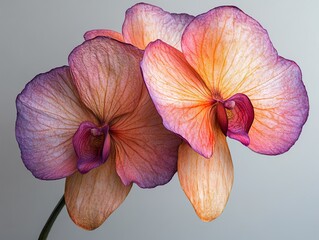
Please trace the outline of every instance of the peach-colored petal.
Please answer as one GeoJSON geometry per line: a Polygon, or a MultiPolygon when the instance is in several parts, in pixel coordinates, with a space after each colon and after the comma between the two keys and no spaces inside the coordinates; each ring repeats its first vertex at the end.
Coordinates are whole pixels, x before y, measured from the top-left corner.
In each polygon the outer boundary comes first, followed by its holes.
{"type": "Polygon", "coordinates": [[[192,69],[186,61],[181,52],[161,41],[158,40],[148,45],[146,49],[144,55],[141,65],[145,81],[153,101],[160,115],[162,116],[164,125],[170,130],[180,135],[189,142],[192,147],[198,152],[209,158],[212,154],[214,135],[211,124],[212,120],[211,105],[211,98],[209,90],[205,86],[203,82],[196,72],[192,69]]]}
{"type": "Polygon", "coordinates": [[[107,124],[110,120],[122,115],[132,112],[138,104],[142,89],[143,83],[139,64],[142,57],[142,51],[130,45],[122,43],[110,38],[104,37],[97,37],[93,39],[86,41],[81,45],[73,50],[69,57],[69,62],[75,85],[79,92],[80,97],[83,103],[98,117],[102,124],[107,124]]]}
{"type": "Polygon", "coordinates": [[[235,7],[219,7],[195,18],[186,28],[182,38],[182,48],[187,60],[204,80],[209,89],[212,89],[214,95],[220,96],[224,101],[237,93],[245,94],[250,100],[254,108],[255,118],[249,133],[251,149],[260,153],[269,154],[277,154],[287,151],[294,143],[298,139],[301,129],[307,118],[309,106],[307,94],[301,79],[300,68],[294,63],[279,57],[270,40],[266,30],[261,27],[259,23],[235,7]]]}
{"type": "Polygon", "coordinates": [[[122,34],[115,31],[103,29],[95,29],[97,30],[92,30],[88,31],[84,34],[84,38],[85,40],[89,40],[97,37],[100,36],[108,37],[112,38],[121,42],[125,42],[124,41],[122,34]]]}
{"type": "Polygon", "coordinates": [[[78,172],[66,179],[65,190],[65,199],[68,212],[72,220],[79,226],[88,230],[92,230],[100,226],[114,210],[116,210],[126,197],[130,190],[132,185],[126,186],[122,183],[116,172],[115,168],[114,149],[107,162],[83,175],[78,172]]]}
{"type": "Polygon", "coordinates": [[[116,161],[117,172],[121,178],[123,183],[127,185],[133,181],[143,188],[148,188],[166,184],[172,178],[176,171],[177,167],[177,159],[178,147],[181,142],[180,138],[165,128],[162,123],[162,119],[157,112],[145,86],[141,96],[140,103],[132,114],[124,116],[113,123],[112,123],[110,130],[114,139],[117,152],[116,161]]]}
{"type": "Polygon", "coordinates": [[[70,72],[68,67],[61,67],[52,70],[46,73],[40,74],[33,79],[18,96],[16,101],[17,107],[16,136],[21,152],[21,156],[24,163],[34,176],[41,179],[58,179],[70,175],[76,170],[77,158],[72,145],[72,138],[81,122],[89,120],[95,122],[94,118],[80,101],[75,88],[72,83],[70,72]]]}
{"type": "Polygon", "coordinates": [[[155,40],[160,39],[174,47],[180,50],[181,48],[181,36],[184,30],[187,25],[194,17],[187,14],[174,14],[169,13],[158,7],[148,4],[142,3],[138,3],[126,11],[125,20],[123,26],[123,35],[126,43],[130,43],[137,47],[141,49],[146,49],[147,44],[155,40]]]}
{"type": "Polygon", "coordinates": [[[181,186],[201,220],[206,221],[210,221],[218,217],[224,209],[228,200],[233,181],[233,166],[225,135],[216,127],[214,153],[212,157],[208,159],[204,158],[192,149],[187,143],[183,143],[179,148],[178,169],[178,174],[181,186]]]}

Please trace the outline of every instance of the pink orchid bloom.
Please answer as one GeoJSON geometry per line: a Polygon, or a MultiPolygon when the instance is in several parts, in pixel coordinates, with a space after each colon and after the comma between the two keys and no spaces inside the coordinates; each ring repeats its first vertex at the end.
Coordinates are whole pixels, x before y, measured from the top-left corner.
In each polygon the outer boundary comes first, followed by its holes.
{"type": "Polygon", "coordinates": [[[181,141],[172,133],[165,129],[144,84],[140,69],[140,62],[142,58],[143,52],[137,48],[110,38],[98,37],[84,43],[73,50],[69,57],[69,66],[60,67],[35,77],[18,96],[16,101],[17,107],[16,136],[21,152],[23,162],[35,177],[46,180],[66,178],[65,191],[65,198],[67,209],[71,218],[77,225],[90,230],[99,227],[111,213],[123,202],[134,183],[143,188],[149,188],[167,183],[172,177],[176,171],[177,151],[181,141]]]}
{"type": "Polygon", "coordinates": [[[169,13],[158,7],[148,4],[142,3],[138,3],[126,11],[125,18],[122,28],[122,34],[111,30],[102,29],[98,30],[92,30],[85,33],[84,37],[86,40],[94,38],[98,36],[105,36],[113,38],[119,41],[131,44],[141,49],[145,49],[150,42],[160,39],[163,41],[180,50],[181,48],[181,36],[185,28],[194,18],[193,16],[186,14],[181,14],[169,13]]]}
{"type": "Polygon", "coordinates": [[[278,55],[271,42],[265,29],[256,21],[237,8],[225,6],[216,8],[194,18],[182,33],[181,46],[181,51],[160,40],[150,43],[145,50],[141,65],[145,82],[155,105],[162,118],[166,128],[180,135],[186,141],[179,147],[178,166],[178,174],[181,185],[199,217],[204,221],[211,221],[221,214],[227,202],[233,184],[233,168],[231,156],[226,140],[226,136],[237,140],[257,153],[272,155],[280,154],[288,151],[298,138],[308,115],[309,105],[307,94],[301,78],[301,72],[297,64],[278,55]]]}

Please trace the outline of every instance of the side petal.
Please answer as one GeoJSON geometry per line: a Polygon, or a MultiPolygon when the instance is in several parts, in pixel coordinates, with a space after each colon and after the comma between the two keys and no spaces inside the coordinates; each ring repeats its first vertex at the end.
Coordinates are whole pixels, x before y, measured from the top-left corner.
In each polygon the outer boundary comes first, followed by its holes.
{"type": "Polygon", "coordinates": [[[142,58],[142,51],[130,45],[122,43],[110,38],[104,37],[98,37],[91,40],[85,41],[84,43],[73,50],[69,57],[69,62],[75,85],[79,92],[80,97],[83,103],[98,117],[102,124],[106,124],[112,119],[133,111],[138,104],[142,89],[143,83],[139,64],[142,58]]]}
{"type": "Polygon", "coordinates": [[[165,184],[171,180],[177,169],[177,159],[178,147],[181,142],[180,138],[165,128],[162,123],[162,119],[157,112],[145,86],[140,102],[136,109],[132,114],[125,116],[114,123],[111,127],[112,136],[116,144],[116,165],[117,171],[122,180],[125,185],[135,182],[141,187],[145,188],[149,188],[165,184]]]}
{"type": "Polygon", "coordinates": [[[125,20],[123,26],[123,35],[126,43],[130,43],[137,47],[144,50],[149,43],[158,39],[160,39],[174,47],[180,50],[181,48],[181,36],[185,28],[188,24],[194,17],[187,14],[174,14],[169,13],[158,7],[148,4],[142,3],[138,3],[126,11],[125,20]]]}
{"type": "Polygon", "coordinates": [[[186,61],[181,52],[159,40],[149,44],[146,49],[144,55],[141,65],[145,82],[154,103],[159,113],[163,119],[164,126],[168,129],[180,135],[189,142],[194,149],[201,154],[209,158],[212,154],[214,135],[211,125],[212,119],[211,104],[212,106],[210,93],[201,79],[198,75],[186,61]]]}
{"type": "Polygon", "coordinates": [[[265,154],[277,154],[285,152],[295,143],[308,116],[309,106],[307,94],[301,79],[301,73],[299,67],[293,62],[279,57],[270,40],[266,30],[256,21],[235,7],[219,7],[197,17],[186,28],[182,38],[182,48],[187,60],[205,81],[207,86],[224,99],[228,99],[237,93],[245,94],[251,101],[254,108],[255,118],[249,133],[250,141],[249,147],[254,151],[265,154]]]}
{"type": "Polygon", "coordinates": [[[65,190],[65,199],[67,210],[74,223],[83,228],[88,230],[92,230],[100,226],[114,210],[116,210],[125,199],[130,190],[132,185],[126,186],[122,183],[115,170],[115,161],[114,150],[107,162],[83,175],[78,172],[66,179],[65,190]]]}
{"type": "Polygon", "coordinates": [[[301,72],[297,64],[291,61],[279,57],[277,62],[273,65],[269,65],[267,69],[256,72],[254,76],[255,79],[263,78],[266,80],[259,85],[253,85],[250,89],[246,89],[245,94],[249,97],[254,108],[255,116],[254,121],[249,132],[250,142],[249,148],[259,153],[274,155],[288,151],[297,140],[301,132],[303,126],[307,119],[309,111],[309,102],[306,90],[302,80],[301,72]]]}
{"type": "Polygon", "coordinates": [[[109,37],[119,41],[121,42],[125,42],[124,41],[122,34],[115,31],[103,29],[95,29],[97,30],[93,30],[87,31],[84,35],[84,39],[86,40],[90,40],[99,36],[109,37]]]}
{"type": "Polygon", "coordinates": [[[22,159],[27,168],[31,171],[34,176],[41,179],[58,179],[70,175],[76,170],[77,160],[72,143],[72,138],[81,122],[86,120],[95,121],[92,115],[87,111],[85,107],[80,101],[75,88],[72,83],[70,72],[68,67],[61,67],[39,75],[26,85],[25,89],[18,95],[16,102],[17,109],[16,132],[16,138],[19,144],[22,159]]]}
{"type": "Polygon", "coordinates": [[[233,182],[233,167],[231,157],[226,140],[225,136],[220,130],[216,129],[217,130],[213,156],[211,158],[207,159],[195,152],[187,143],[183,143],[179,148],[178,169],[178,175],[181,186],[194,208],[200,219],[204,221],[211,221],[218,217],[223,212],[229,197],[233,182]]]}

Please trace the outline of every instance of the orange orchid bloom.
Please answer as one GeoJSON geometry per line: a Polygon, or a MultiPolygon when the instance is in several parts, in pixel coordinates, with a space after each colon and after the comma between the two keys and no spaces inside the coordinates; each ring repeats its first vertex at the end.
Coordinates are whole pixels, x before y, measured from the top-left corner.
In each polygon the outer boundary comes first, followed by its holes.
{"type": "Polygon", "coordinates": [[[185,140],[179,148],[178,165],[178,174],[181,185],[199,217],[204,221],[211,221],[221,214],[227,202],[233,183],[233,164],[226,140],[226,136],[237,140],[257,153],[272,155],[280,154],[288,151],[298,138],[308,115],[309,105],[306,90],[301,78],[301,71],[296,63],[279,56],[273,46],[265,29],[256,21],[235,7],[226,6],[213,9],[206,13],[195,17],[182,32],[181,49],[175,48],[160,40],[150,43],[145,50],[141,66],[147,87],[166,128],[180,135],[185,140]]]}

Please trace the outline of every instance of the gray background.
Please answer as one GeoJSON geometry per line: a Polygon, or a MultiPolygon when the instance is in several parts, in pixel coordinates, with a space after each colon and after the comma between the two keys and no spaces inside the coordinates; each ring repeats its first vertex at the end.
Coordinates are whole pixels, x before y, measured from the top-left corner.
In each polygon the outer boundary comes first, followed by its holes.
{"type": "MultiPolygon", "coordinates": [[[[319,55],[319,1],[277,1],[186,1],[148,1],[172,12],[186,12],[194,15],[199,14],[219,5],[234,4],[256,19],[267,29],[274,44],[281,56],[297,61],[303,72],[303,79],[308,91],[311,109],[309,118],[297,143],[288,153],[273,157],[258,155],[235,141],[229,140],[235,171],[235,179],[233,189],[227,206],[221,217],[211,223],[204,223],[199,220],[181,189],[176,175],[168,185],[151,190],[142,190],[135,186],[123,204],[101,227],[90,233],[75,226],[63,209],[48,239],[286,239],[319,239],[319,193],[318,189],[319,177],[318,145],[319,93],[318,83],[319,55]]],[[[107,28],[120,31],[126,9],[137,1],[98,1],[60,0],[50,1],[20,0],[0,0],[0,156],[0,239],[37,239],[42,227],[64,190],[64,180],[46,182],[35,179],[22,163],[14,134],[14,127],[16,115],[15,98],[27,82],[37,74],[67,63],[68,54],[74,47],[82,42],[82,35],[85,31],[96,28],[107,28]]]]}

